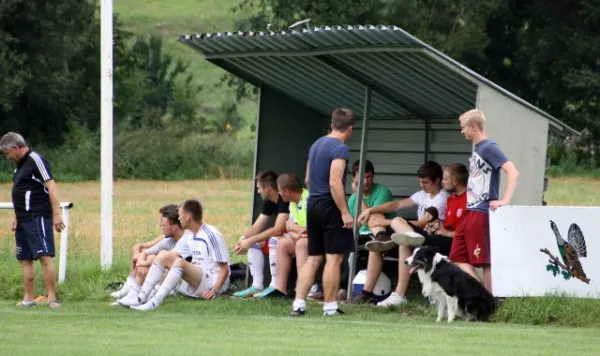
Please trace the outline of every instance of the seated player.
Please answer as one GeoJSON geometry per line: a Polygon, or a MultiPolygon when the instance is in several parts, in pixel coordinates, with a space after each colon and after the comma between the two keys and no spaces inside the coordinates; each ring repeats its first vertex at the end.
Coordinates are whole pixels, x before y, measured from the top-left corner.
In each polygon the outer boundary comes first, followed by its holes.
{"type": "MultiPolygon", "coordinates": [[[[417,171],[417,175],[421,189],[410,197],[402,200],[389,202],[381,205],[366,209],[359,217],[359,222],[364,223],[368,221],[371,227],[388,228],[390,225],[394,232],[393,237],[420,237],[420,243],[427,233],[423,230],[427,222],[425,218],[425,209],[431,206],[436,207],[440,216],[445,216],[448,193],[442,189],[441,183],[444,172],[438,163],[430,161],[423,164],[417,171]],[[403,209],[411,208],[417,206],[417,220],[409,221],[397,216],[394,220],[370,218],[373,213],[388,213],[403,209]]],[[[411,255],[411,248],[404,243],[400,245],[392,239],[386,231],[379,231],[373,240],[366,243],[365,246],[369,251],[381,253],[398,247],[398,283],[394,292],[386,299],[378,303],[377,306],[384,307],[398,305],[405,302],[405,295],[410,276],[409,268],[403,261],[411,255]]],[[[370,301],[374,295],[368,290],[364,291],[364,301],[370,301]]],[[[369,277],[369,272],[367,272],[367,280],[369,284],[373,283],[369,277]]],[[[381,264],[375,266],[381,269],[381,264]]],[[[372,272],[374,276],[380,274],[372,272]]]]}
{"type": "Polygon", "coordinates": [[[290,213],[288,221],[286,223],[286,232],[283,238],[278,241],[276,251],[276,290],[270,287],[254,295],[255,298],[278,298],[285,297],[287,293],[288,279],[291,267],[292,258],[295,254],[297,271],[299,271],[308,258],[308,248],[306,226],[306,211],[308,194],[308,190],[302,187],[301,182],[295,174],[286,173],[281,175],[277,178],[277,185],[279,193],[285,203],[289,203],[289,209],[290,213]]]}
{"type": "MultiPolygon", "coordinates": [[[[120,299],[127,295],[130,290],[131,286],[135,285],[136,281],[136,266],[140,255],[146,250],[151,248],[169,236],[163,235],[156,237],[154,240],[143,243],[135,244],[132,248],[132,252],[131,267],[127,279],[119,290],[115,291],[110,294],[113,298],[120,299]]],[[[166,209],[172,208],[177,209],[177,205],[172,204],[161,207],[159,210],[160,217],[162,221],[163,214],[166,209]]],[[[162,229],[162,222],[161,227],[162,229]]]]}
{"type": "MultiPolygon", "coordinates": [[[[127,295],[111,304],[112,305],[120,305],[124,306],[137,305],[138,300],[137,297],[148,271],[158,254],[162,251],[169,251],[175,248],[177,244],[187,244],[184,238],[194,235],[188,230],[184,231],[179,220],[178,209],[177,205],[173,205],[166,206],[163,210],[161,221],[161,228],[165,238],[155,245],[141,253],[138,258],[136,264],[136,275],[134,284],[132,284],[127,295]]],[[[156,287],[150,296],[151,298],[158,289],[156,287]]]]}
{"type": "Polygon", "coordinates": [[[149,271],[138,297],[140,305],[130,307],[134,309],[144,311],[158,308],[171,291],[175,290],[180,293],[195,298],[211,300],[228,289],[230,279],[229,255],[224,238],[216,228],[203,222],[203,208],[198,200],[187,200],[179,207],[179,218],[182,226],[192,232],[192,236],[186,238],[187,244],[187,250],[162,251],[158,256],[149,271]],[[159,289],[153,297],[148,300],[149,295],[155,285],[161,278],[166,268],[170,269],[159,289]],[[184,260],[188,256],[192,257],[191,263],[184,260]]]}
{"type": "Polygon", "coordinates": [[[284,202],[277,189],[277,174],[272,171],[266,171],[257,175],[256,180],[256,187],[263,201],[263,208],[261,213],[253,224],[237,242],[234,251],[239,255],[248,254],[248,263],[253,282],[251,286],[244,290],[234,293],[233,296],[241,298],[251,297],[255,294],[264,290],[264,260],[263,251],[268,252],[269,258],[271,277],[271,281],[268,291],[273,291],[276,287],[276,253],[278,241],[283,235],[286,230],[286,222],[289,217],[289,204],[284,202]],[[267,228],[271,215],[277,215],[276,220],[273,227],[267,228]]]}

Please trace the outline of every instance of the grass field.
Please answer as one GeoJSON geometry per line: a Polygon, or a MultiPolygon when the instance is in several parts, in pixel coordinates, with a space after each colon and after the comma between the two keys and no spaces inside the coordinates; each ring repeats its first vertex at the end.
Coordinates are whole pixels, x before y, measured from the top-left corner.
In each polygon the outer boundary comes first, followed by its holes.
{"type": "MultiPolygon", "coordinates": [[[[98,182],[59,184],[61,201],[73,201],[75,206],[71,213],[69,256],[67,283],[59,286],[59,298],[64,302],[60,310],[50,310],[45,305],[23,311],[13,306],[22,294],[19,266],[13,256],[14,238],[8,228],[12,211],[0,210],[0,348],[0,355],[26,355],[47,352],[51,354],[142,354],[147,353],[210,354],[238,354],[274,352],[301,354],[370,354],[386,352],[406,352],[441,353],[449,355],[479,355],[483,352],[495,355],[568,355],[591,354],[599,349],[600,301],[553,298],[505,301],[494,323],[482,325],[459,322],[452,325],[434,323],[435,311],[422,300],[415,300],[398,309],[378,310],[363,306],[345,306],[346,316],[325,321],[320,313],[321,304],[309,304],[309,316],[303,320],[292,320],[287,317],[291,307],[291,301],[235,301],[225,297],[210,302],[185,300],[180,297],[170,297],[159,310],[143,313],[109,305],[112,300],[103,289],[108,282],[122,280],[127,271],[129,247],[135,242],[146,240],[159,235],[157,209],[164,204],[175,203],[191,197],[198,197],[204,204],[206,221],[217,226],[227,238],[230,252],[234,242],[249,223],[253,184],[250,180],[221,181],[158,182],[122,181],[115,183],[114,206],[114,240],[115,264],[110,272],[101,272],[99,266],[99,247],[100,187],[98,182]],[[35,329],[35,337],[28,335],[35,329]]],[[[550,205],[599,205],[600,181],[556,178],[551,180],[546,199],[550,205]]],[[[4,183],[0,188],[0,201],[10,201],[10,186],[4,183]]],[[[36,282],[36,294],[44,294],[39,271],[36,282]]],[[[246,260],[233,254],[234,260],[246,260]]]]}

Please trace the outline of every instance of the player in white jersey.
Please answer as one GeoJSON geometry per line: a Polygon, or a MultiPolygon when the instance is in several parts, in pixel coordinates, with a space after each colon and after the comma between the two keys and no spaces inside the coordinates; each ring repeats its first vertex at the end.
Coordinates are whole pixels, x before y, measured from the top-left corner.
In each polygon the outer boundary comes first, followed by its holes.
{"type": "MultiPolygon", "coordinates": [[[[170,251],[177,247],[181,248],[182,243],[188,245],[185,241],[186,236],[193,235],[188,229],[184,231],[179,220],[178,209],[177,205],[171,204],[161,208],[161,229],[165,237],[160,240],[157,244],[139,254],[136,263],[134,271],[135,275],[135,281],[129,285],[128,292],[125,296],[123,296],[110,305],[120,305],[125,306],[138,305],[138,301],[137,296],[146,277],[149,269],[159,253],[162,251],[170,251]]],[[[159,288],[155,288],[151,295],[156,292],[159,288]]]]}
{"type": "Polygon", "coordinates": [[[152,266],[138,296],[140,306],[131,306],[132,309],[144,311],[154,309],[161,305],[168,294],[173,290],[192,297],[210,300],[227,289],[229,285],[230,268],[229,263],[229,255],[225,241],[219,231],[214,227],[202,222],[202,206],[198,200],[187,200],[179,207],[179,218],[183,227],[192,231],[193,236],[186,238],[187,246],[187,252],[177,248],[170,252],[162,251],[152,266]],[[170,268],[168,273],[156,294],[147,301],[149,294],[161,277],[165,268],[170,268]],[[192,262],[188,262],[183,259],[189,255],[192,256],[192,262]]]}
{"type": "Polygon", "coordinates": [[[173,204],[169,204],[159,208],[160,224],[161,230],[163,230],[163,234],[150,241],[136,244],[132,247],[131,267],[126,281],[122,285],[120,289],[109,294],[116,299],[124,298],[129,292],[132,285],[136,284],[137,268],[138,261],[145,251],[145,257],[152,255],[156,255],[160,250],[153,254],[148,253],[148,251],[152,251],[155,246],[162,243],[167,238],[172,236],[164,232],[165,228],[163,225],[163,221],[164,211],[174,209],[177,213],[177,205],[173,204]]]}

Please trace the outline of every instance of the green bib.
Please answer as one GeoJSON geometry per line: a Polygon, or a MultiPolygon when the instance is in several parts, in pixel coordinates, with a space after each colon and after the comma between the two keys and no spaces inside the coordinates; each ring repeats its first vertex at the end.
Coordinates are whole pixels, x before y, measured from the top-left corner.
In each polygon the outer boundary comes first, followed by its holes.
{"type": "Polygon", "coordinates": [[[307,221],[306,209],[307,207],[307,200],[309,193],[307,189],[303,188],[303,193],[302,193],[300,202],[297,204],[293,202],[290,202],[289,209],[296,224],[302,227],[306,227],[307,221]]]}

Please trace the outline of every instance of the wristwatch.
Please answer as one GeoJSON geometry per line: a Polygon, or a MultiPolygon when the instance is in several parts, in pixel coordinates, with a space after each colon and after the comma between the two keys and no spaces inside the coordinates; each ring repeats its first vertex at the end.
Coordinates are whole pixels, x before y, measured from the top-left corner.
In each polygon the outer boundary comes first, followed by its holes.
{"type": "Polygon", "coordinates": [[[211,291],[216,295],[218,294],[218,290],[217,289],[213,287],[212,289],[211,287],[211,291]]]}

